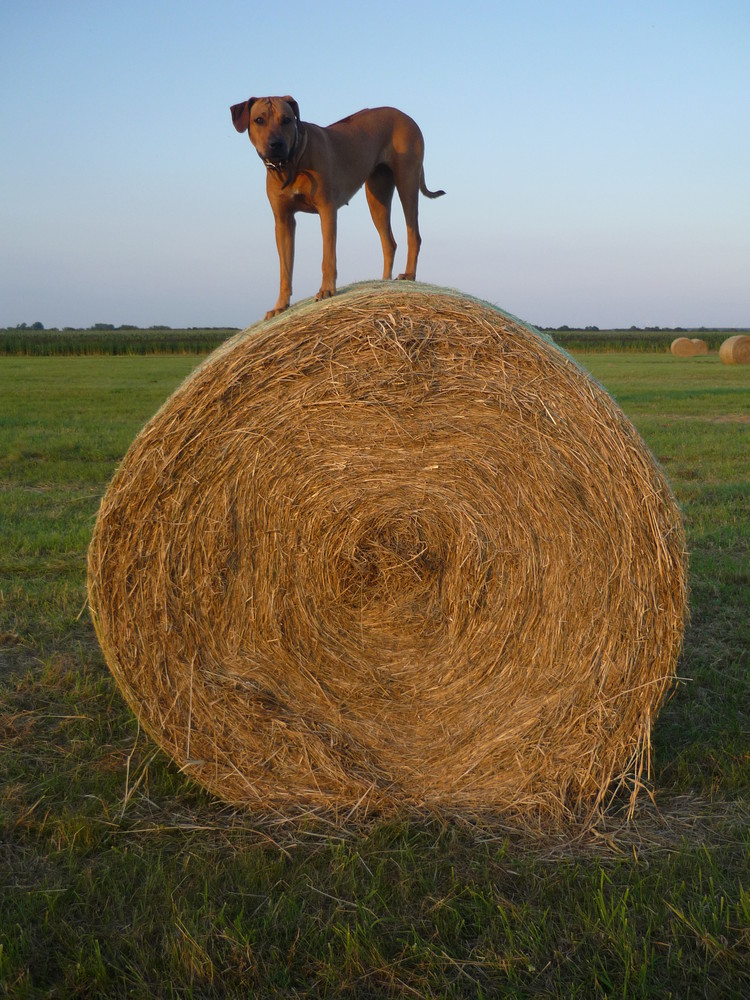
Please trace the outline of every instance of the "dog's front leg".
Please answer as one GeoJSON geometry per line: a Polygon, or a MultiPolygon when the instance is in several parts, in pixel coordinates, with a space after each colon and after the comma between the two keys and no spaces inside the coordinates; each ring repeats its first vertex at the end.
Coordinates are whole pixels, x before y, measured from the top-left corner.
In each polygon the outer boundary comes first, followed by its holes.
{"type": "Polygon", "coordinates": [[[337,273],[336,262],[337,212],[335,208],[327,207],[320,212],[323,247],[322,274],[322,285],[315,299],[320,300],[335,295],[337,273]]]}
{"type": "Polygon", "coordinates": [[[280,211],[275,214],[275,233],[280,265],[280,288],[278,300],[274,308],[267,312],[266,319],[274,316],[287,309],[289,305],[292,291],[292,278],[294,259],[294,250],[296,221],[292,212],[280,211]]]}

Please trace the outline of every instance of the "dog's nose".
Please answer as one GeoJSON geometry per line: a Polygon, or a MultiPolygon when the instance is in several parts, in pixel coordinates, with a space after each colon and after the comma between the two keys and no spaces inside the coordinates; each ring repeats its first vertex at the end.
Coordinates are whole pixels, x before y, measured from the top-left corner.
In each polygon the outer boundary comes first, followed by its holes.
{"type": "Polygon", "coordinates": [[[285,143],[283,139],[276,138],[271,140],[269,144],[269,150],[275,153],[285,151],[285,143]]]}

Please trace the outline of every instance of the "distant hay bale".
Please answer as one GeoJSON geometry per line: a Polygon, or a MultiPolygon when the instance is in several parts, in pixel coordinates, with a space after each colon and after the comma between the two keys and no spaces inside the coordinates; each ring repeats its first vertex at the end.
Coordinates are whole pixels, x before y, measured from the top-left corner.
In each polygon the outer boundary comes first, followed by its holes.
{"type": "Polygon", "coordinates": [[[98,637],[111,670],[140,723],[184,771],[229,802],[290,815],[317,810],[342,817],[422,807],[556,824],[597,815],[617,789],[635,796],[649,754],[651,726],[674,678],[686,607],[686,567],[682,520],[665,480],[636,431],[601,387],[542,335],[497,309],[458,293],[404,282],[358,285],[323,303],[306,304],[247,330],[215,352],[173,395],[135,440],[102,500],[89,554],[89,600],[98,637]]]}
{"type": "Polygon", "coordinates": [[[725,340],[720,347],[719,354],[722,362],[726,364],[743,364],[750,363],[750,336],[746,335],[735,335],[725,340]]]}
{"type": "Polygon", "coordinates": [[[672,341],[670,348],[672,355],[679,357],[690,357],[694,356],[698,353],[696,345],[692,339],[685,337],[679,337],[672,341]]]}
{"type": "Polygon", "coordinates": [[[694,348],[694,355],[707,355],[709,352],[707,342],[699,338],[690,338],[694,348]]]}

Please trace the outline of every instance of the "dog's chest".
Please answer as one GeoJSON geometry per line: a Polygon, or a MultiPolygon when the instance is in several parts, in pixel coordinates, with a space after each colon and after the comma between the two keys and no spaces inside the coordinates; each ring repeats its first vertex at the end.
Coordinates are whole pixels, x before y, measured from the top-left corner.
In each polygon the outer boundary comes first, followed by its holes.
{"type": "Polygon", "coordinates": [[[293,210],[305,212],[316,213],[317,210],[310,199],[309,195],[305,192],[293,190],[291,199],[292,201],[293,210]]]}
{"type": "Polygon", "coordinates": [[[293,212],[317,213],[318,209],[315,203],[315,192],[317,188],[314,178],[312,178],[306,173],[301,173],[292,181],[288,195],[293,212]]]}

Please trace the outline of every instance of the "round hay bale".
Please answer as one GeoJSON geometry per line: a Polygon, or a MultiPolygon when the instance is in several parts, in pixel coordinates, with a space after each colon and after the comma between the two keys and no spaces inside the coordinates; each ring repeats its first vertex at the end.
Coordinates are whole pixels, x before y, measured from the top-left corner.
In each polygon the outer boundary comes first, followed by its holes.
{"type": "Polygon", "coordinates": [[[685,337],[679,337],[671,342],[670,350],[673,355],[679,357],[692,357],[697,353],[696,346],[692,339],[685,337]]]}
{"type": "Polygon", "coordinates": [[[707,355],[709,352],[707,342],[699,338],[690,338],[694,348],[694,355],[707,355]]]}
{"type": "Polygon", "coordinates": [[[552,824],[596,813],[616,787],[638,789],[655,716],[673,680],[687,601],[682,519],[664,478],[635,430],[605,391],[549,340],[498,309],[455,292],[402,282],[355,286],[326,302],[303,305],[245,331],[218,350],[176,391],[135,440],[103,498],[89,552],[89,601],[107,663],[141,724],[182,769],[228,802],[284,813],[426,807],[474,814],[498,811],[552,824]]]}
{"type": "Polygon", "coordinates": [[[746,335],[735,335],[725,340],[720,347],[719,354],[722,362],[726,364],[743,364],[750,363],[750,336],[746,335]]]}

